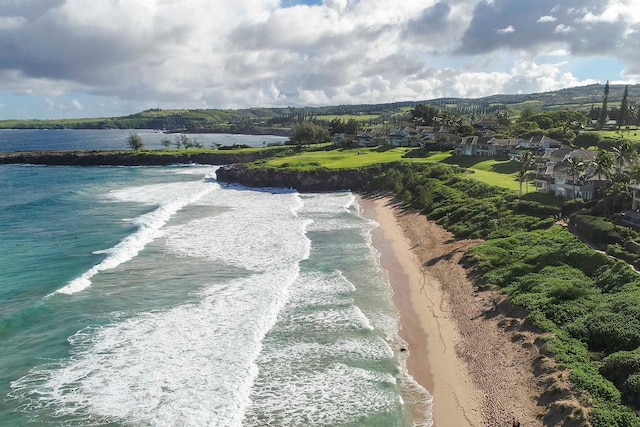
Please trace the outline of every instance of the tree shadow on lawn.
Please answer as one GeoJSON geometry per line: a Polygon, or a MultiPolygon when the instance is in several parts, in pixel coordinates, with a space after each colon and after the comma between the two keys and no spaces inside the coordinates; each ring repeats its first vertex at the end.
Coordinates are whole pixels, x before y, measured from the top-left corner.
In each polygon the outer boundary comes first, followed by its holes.
{"type": "Polygon", "coordinates": [[[408,151],[401,157],[406,158],[425,158],[430,157],[434,153],[429,151],[420,149],[421,148],[417,148],[408,151]]]}
{"type": "Polygon", "coordinates": [[[466,168],[471,168],[479,164],[487,161],[494,160],[498,162],[491,166],[491,168],[487,171],[508,175],[515,173],[519,170],[520,167],[518,163],[506,160],[507,159],[499,159],[488,157],[464,156],[455,156],[455,155],[441,161],[444,163],[460,166],[466,168]]]}
{"type": "Polygon", "coordinates": [[[512,174],[517,172],[520,170],[520,166],[517,162],[509,161],[504,161],[504,162],[493,165],[491,169],[494,172],[502,174],[512,174]]]}
{"type": "Polygon", "coordinates": [[[487,160],[487,158],[483,158],[472,156],[461,156],[453,155],[443,160],[440,162],[448,164],[455,165],[465,168],[470,168],[482,162],[487,160]]]}
{"type": "Polygon", "coordinates": [[[373,150],[371,151],[381,152],[385,152],[393,149],[398,147],[396,147],[391,145],[381,145],[383,146],[379,146],[373,150]]]}

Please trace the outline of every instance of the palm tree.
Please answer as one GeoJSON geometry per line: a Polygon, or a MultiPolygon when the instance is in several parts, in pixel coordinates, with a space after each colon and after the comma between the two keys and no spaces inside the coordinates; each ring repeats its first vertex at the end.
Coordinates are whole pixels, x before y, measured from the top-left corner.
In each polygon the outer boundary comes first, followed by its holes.
{"type": "MultiPolygon", "coordinates": [[[[599,149],[594,160],[591,163],[594,175],[600,179],[604,178],[607,182],[607,187],[611,183],[613,172],[613,167],[614,163],[613,158],[609,152],[605,150],[599,149]]],[[[605,187],[602,190],[603,207],[604,211],[603,213],[606,218],[607,215],[607,205],[606,196],[607,192],[605,187]]]]}
{"type": "Polygon", "coordinates": [[[520,169],[518,173],[518,177],[520,189],[519,188],[520,197],[522,197],[522,184],[523,180],[526,180],[526,190],[528,194],[528,178],[527,180],[528,171],[532,169],[535,164],[535,157],[532,152],[526,151],[517,158],[518,163],[520,163],[520,169]]]}
{"type": "Polygon", "coordinates": [[[573,190],[574,200],[577,196],[576,185],[581,179],[583,177],[586,170],[586,164],[582,158],[575,156],[571,157],[564,161],[567,165],[567,170],[568,174],[572,177],[573,183],[573,190]]]}
{"type": "Polygon", "coordinates": [[[616,167],[615,172],[615,179],[618,180],[624,179],[624,167],[629,164],[633,163],[634,158],[636,153],[634,148],[629,141],[622,141],[620,144],[612,149],[613,153],[613,159],[616,167]]]}

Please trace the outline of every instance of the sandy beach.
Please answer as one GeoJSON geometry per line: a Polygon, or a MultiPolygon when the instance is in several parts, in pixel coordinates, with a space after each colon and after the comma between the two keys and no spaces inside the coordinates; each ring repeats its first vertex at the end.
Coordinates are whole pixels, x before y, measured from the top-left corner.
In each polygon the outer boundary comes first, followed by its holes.
{"type": "Polygon", "coordinates": [[[457,240],[448,232],[419,213],[399,209],[390,197],[360,198],[365,217],[376,220],[381,225],[372,233],[373,245],[381,254],[381,264],[388,272],[394,292],[394,301],[400,312],[402,324],[401,335],[408,345],[409,356],[406,364],[410,374],[433,395],[433,419],[435,427],[466,426],[510,426],[514,416],[524,426],[553,425],[538,404],[540,394],[540,375],[534,375],[534,365],[542,358],[533,342],[536,336],[524,327],[522,315],[496,292],[476,290],[468,271],[458,263],[468,248],[480,242],[469,240],[457,240]]]}

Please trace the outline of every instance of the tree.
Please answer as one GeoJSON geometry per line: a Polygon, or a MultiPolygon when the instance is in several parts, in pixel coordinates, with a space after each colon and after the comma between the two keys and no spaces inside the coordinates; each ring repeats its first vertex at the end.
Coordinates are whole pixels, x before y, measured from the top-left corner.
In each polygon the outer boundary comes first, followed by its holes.
{"type": "Polygon", "coordinates": [[[618,116],[617,123],[618,127],[623,126],[628,124],[628,85],[626,85],[624,91],[618,116]]]}
{"type": "Polygon", "coordinates": [[[131,131],[127,139],[127,142],[129,146],[132,150],[137,152],[138,151],[142,150],[144,148],[144,144],[141,137],[134,131],[131,131]]]}
{"type": "MultiPolygon", "coordinates": [[[[613,164],[613,159],[610,153],[605,150],[599,149],[594,160],[592,161],[591,166],[593,169],[594,175],[600,179],[605,178],[605,180],[609,182],[611,180],[613,164]]],[[[607,215],[607,192],[605,187],[602,191],[603,207],[603,213],[606,218],[607,215]]]]}
{"type": "Polygon", "coordinates": [[[193,143],[187,136],[183,134],[178,134],[180,135],[175,135],[175,143],[176,147],[178,150],[182,147],[186,150],[192,147],[193,143]]]}
{"type": "Polygon", "coordinates": [[[607,111],[607,106],[609,91],[609,81],[607,80],[604,90],[604,97],[597,124],[598,129],[602,129],[604,126],[606,122],[608,112],[607,111]]]}
{"type": "Polygon", "coordinates": [[[346,122],[345,127],[345,133],[348,134],[356,135],[360,127],[360,123],[355,119],[351,118],[346,122]]]}
{"type": "Polygon", "coordinates": [[[586,170],[586,164],[582,158],[575,156],[569,158],[565,161],[567,165],[567,172],[572,178],[573,185],[574,189],[573,193],[574,199],[577,198],[577,192],[575,188],[580,181],[584,174],[586,170]]]}
{"type": "Polygon", "coordinates": [[[583,132],[578,134],[574,140],[573,144],[578,147],[585,148],[592,146],[600,147],[599,146],[603,139],[599,133],[595,132],[583,132]]]}
{"type": "Polygon", "coordinates": [[[359,129],[360,123],[356,119],[352,118],[346,121],[336,118],[335,118],[328,122],[329,134],[332,135],[342,133],[348,134],[355,135],[359,129]]]}
{"type": "Polygon", "coordinates": [[[613,147],[612,151],[614,163],[616,167],[615,170],[615,180],[620,181],[625,179],[624,172],[624,166],[631,164],[636,152],[634,148],[629,141],[623,139],[618,146],[613,147]]]}
{"type": "Polygon", "coordinates": [[[414,108],[411,113],[412,121],[421,124],[428,126],[434,126],[435,118],[440,116],[440,112],[438,108],[429,105],[421,104],[417,104],[414,108]]]}
{"type": "Polygon", "coordinates": [[[168,138],[163,138],[160,143],[165,148],[163,149],[168,150],[172,143],[171,142],[168,138]]]}
{"type": "Polygon", "coordinates": [[[292,129],[290,139],[292,143],[300,145],[307,144],[325,142],[328,140],[329,136],[328,131],[317,125],[308,121],[305,121],[298,124],[292,129]]]}
{"type": "Polygon", "coordinates": [[[464,123],[458,125],[455,129],[455,133],[460,136],[470,136],[474,134],[474,129],[471,125],[464,123]]]}
{"type": "Polygon", "coordinates": [[[509,113],[506,109],[502,111],[497,111],[496,114],[496,119],[499,125],[503,127],[509,127],[511,124],[511,118],[509,113]]]}
{"type": "MultiPolygon", "coordinates": [[[[518,173],[519,187],[519,194],[522,198],[522,186],[523,180],[527,180],[528,171],[532,169],[535,164],[535,157],[531,151],[526,151],[516,159],[520,165],[520,169],[518,173]]],[[[527,194],[528,192],[528,179],[527,181],[527,194]]]]}
{"type": "Polygon", "coordinates": [[[628,183],[622,182],[615,182],[605,189],[606,197],[612,201],[612,209],[614,213],[618,211],[617,207],[620,206],[620,209],[624,208],[625,204],[628,204],[631,199],[631,191],[629,188],[628,183]]]}

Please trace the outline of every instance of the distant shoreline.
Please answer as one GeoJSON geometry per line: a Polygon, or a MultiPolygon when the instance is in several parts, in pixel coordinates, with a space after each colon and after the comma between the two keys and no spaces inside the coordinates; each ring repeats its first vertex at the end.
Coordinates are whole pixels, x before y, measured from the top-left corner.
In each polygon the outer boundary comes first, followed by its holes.
{"type": "Polygon", "coordinates": [[[165,166],[179,164],[189,164],[196,163],[203,164],[220,165],[250,162],[273,156],[273,151],[276,147],[269,150],[262,150],[245,153],[239,152],[191,152],[177,153],[118,151],[44,151],[6,152],[0,153],[0,164],[27,164],[61,166],[165,166]]]}

